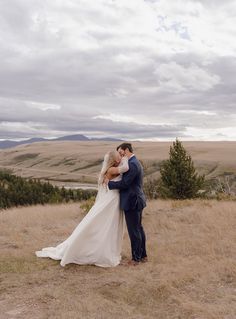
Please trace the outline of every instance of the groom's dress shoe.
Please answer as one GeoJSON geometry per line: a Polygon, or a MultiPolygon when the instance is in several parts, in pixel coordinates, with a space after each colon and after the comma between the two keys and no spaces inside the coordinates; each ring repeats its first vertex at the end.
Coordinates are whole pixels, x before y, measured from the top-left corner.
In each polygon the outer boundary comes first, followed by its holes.
{"type": "Polygon", "coordinates": [[[144,263],[148,262],[148,258],[146,257],[145,257],[141,259],[141,262],[144,263]]]}

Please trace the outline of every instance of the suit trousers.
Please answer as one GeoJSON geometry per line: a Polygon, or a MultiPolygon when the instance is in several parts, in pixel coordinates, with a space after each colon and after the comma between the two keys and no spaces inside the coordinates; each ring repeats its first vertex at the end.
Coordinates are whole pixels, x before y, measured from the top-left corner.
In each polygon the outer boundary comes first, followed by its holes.
{"type": "Polygon", "coordinates": [[[146,237],[145,232],[142,225],[142,210],[125,210],[124,212],[129,236],[131,244],[132,258],[132,259],[136,261],[140,261],[142,258],[147,257],[146,248],[146,237]]]}

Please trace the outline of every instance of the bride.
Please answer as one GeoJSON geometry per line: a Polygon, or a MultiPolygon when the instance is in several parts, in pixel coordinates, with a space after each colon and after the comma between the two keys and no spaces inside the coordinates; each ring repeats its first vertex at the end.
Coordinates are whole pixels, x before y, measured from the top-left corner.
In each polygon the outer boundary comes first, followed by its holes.
{"type": "Polygon", "coordinates": [[[120,209],[119,190],[109,190],[103,182],[105,177],[112,181],[116,181],[120,180],[123,173],[129,170],[128,161],[127,157],[121,157],[117,151],[110,151],[105,155],[102,167],[98,181],[98,191],[94,205],[68,238],[64,241],[55,247],[50,247],[44,248],[40,251],[35,252],[38,257],[48,257],[57,260],[61,260],[61,266],[71,263],[81,264],[91,264],[103,267],[108,267],[117,266],[121,260],[121,252],[123,236],[124,224],[123,214],[120,209]]]}

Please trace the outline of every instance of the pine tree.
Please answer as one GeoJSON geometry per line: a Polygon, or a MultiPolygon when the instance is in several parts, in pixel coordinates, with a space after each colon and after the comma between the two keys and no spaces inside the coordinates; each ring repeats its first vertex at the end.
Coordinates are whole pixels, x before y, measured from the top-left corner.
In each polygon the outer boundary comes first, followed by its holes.
{"type": "Polygon", "coordinates": [[[160,171],[161,175],[161,191],[162,195],[176,199],[187,199],[197,197],[199,190],[203,187],[205,180],[205,176],[200,176],[196,173],[193,162],[190,155],[188,155],[181,142],[177,139],[170,148],[169,159],[162,162],[160,171]]]}
{"type": "Polygon", "coordinates": [[[90,198],[95,196],[97,192],[96,190],[68,190],[64,188],[61,189],[56,186],[51,185],[49,182],[45,183],[39,180],[27,179],[17,176],[11,174],[11,172],[5,171],[0,171],[0,210],[14,206],[51,203],[58,203],[71,201],[78,201],[90,198]]]}

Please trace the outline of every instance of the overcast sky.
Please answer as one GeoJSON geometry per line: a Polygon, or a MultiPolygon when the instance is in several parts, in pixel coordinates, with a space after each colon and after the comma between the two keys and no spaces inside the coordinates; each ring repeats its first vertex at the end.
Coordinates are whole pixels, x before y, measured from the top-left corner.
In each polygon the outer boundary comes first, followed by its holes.
{"type": "Polygon", "coordinates": [[[183,140],[236,140],[236,1],[231,0],[95,0],[0,0],[0,139],[26,138],[35,136],[50,137],[81,133],[90,137],[110,136],[129,140],[136,139],[171,140],[177,137],[183,140]]]}

